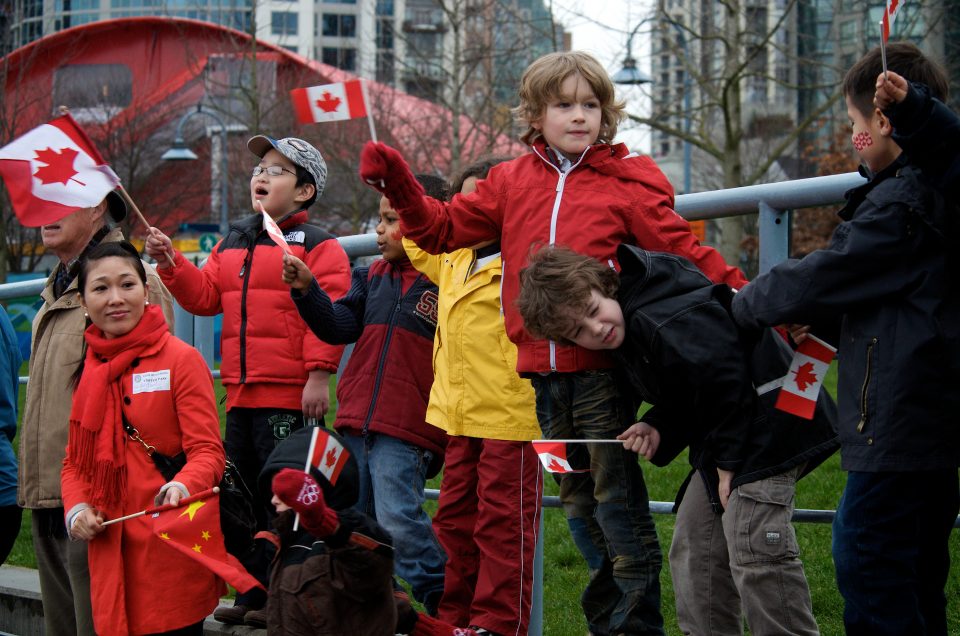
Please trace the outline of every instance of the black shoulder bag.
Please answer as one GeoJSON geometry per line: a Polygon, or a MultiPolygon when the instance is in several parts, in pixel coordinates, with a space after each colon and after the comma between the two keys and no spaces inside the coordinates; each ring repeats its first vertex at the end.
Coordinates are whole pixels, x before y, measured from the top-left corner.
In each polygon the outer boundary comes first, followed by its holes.
{"type": "MultiPolygon", "coordinates": [[[[246,553],[256,532],[256,523],[253,507],[253,495],[243,480],[237,467],[227,457],[220,486],[219,498],[221,530],[224,536],[226,550],[237,557],[246,553]]],[[[186,463],[186,456],[183,450],[173,457],[158,453],[155,448],[143,440],[138,431],[123,416],[122,421],[125,431],[130,438],[142,445],[158,470],[167,482],[172,481],[186,463]]]]}

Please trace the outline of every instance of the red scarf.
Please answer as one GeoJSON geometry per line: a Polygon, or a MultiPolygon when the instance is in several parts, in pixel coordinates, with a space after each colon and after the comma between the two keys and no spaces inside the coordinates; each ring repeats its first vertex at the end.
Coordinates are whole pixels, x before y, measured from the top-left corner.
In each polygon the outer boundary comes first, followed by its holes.
{"type": "Polygon", "coordinates": [[[158,350],[170,335],[161,309],[156,305],[149,305],[138,324],[128,333],[116,338],[107,339],[101,329],[92,324],[83,334],[88,347],[81,377],[74,395],[70,417],[67,456],[69,461],[76,466],[79,477],[87,484],[91,505],[104,511],[115,511],[126,490],[126,468],[124,434],[121,407],[122,393],[121,378],[132,362],[149,349],[158,350]]]}

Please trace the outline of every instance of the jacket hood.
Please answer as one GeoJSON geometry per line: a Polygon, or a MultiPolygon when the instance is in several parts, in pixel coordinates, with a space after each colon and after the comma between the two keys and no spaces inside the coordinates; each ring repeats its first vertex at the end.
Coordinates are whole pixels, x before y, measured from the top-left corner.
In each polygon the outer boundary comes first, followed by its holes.
{"type": "MultiPolygon", "coordinates": [[[[310,473],[321,487],[327,505],[334,510],[343,510],[351,507],[357,502],[359,495],[359,471],[357,462],[348,449],[342,437],[332,430],[325,428],[321,430],[328,434],[342,446],[347,458],[345,464],[336,478],[336,483],[332,484],[316,466],[311,467],[310,473]]],[[[283,468],[291,468],[302,471],[306,463],[314,427],[308,426],[293,432],[270,453],[259,475],[259,488],[261,493],[272,493],[272,477],[283,468]]]]}
{"type": "Polygon", "coordinates": [[[679,296],[705,287],[709,287],[714,284],[688,260],[677,255],[662,253],[652,253],[635,246],[621,244],[617,250],[617,258],[621,267],[619,297],[626,321],[639,308],[667,298],[679,296]]]}

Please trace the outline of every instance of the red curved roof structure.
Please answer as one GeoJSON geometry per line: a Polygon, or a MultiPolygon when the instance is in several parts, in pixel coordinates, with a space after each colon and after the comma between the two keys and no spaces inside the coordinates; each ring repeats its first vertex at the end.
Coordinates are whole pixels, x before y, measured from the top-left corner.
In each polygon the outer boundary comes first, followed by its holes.
{"type": "MultiPolygon", "coordinates": [[[[315,216],[335,216],[334,231],[358,231],[363,221],[347,217],[375,213],[376,204],[355,175],[360,146],[370,137],[366,120],[304,125],[296,124],[288,93],[291,88],[355,79],[354,75],[254,39],[251,35],[212,23],[178,18],[138,17],[93,22],[54,33],[14,51],[2,60],[6,78],[1,127],[4,143],[56,115],[60,105],[67,106],[123,180],[148,219],[164,229],[174,229],[184,220],[209,220],[211,167],[207,165],[213,151],[208,134],[219,135],[213,121],[203,116],[192,117],[184,138],[202,162],[161,162],[158,156],[171,146],[178,119],[199,104],[215,112],[227,125],[231,218],[249,213],[246,167],[255,161],[244,146],[247,138],[256,133],[307,138],[322,151],[330,169],[326,193],[313,209],[315,216]]],[[[453,121],[450,111],[436,104],[401,93],[383,84],[367,83],[378,138],[401,149],[416,171],[448,173],[453,151],[453,121]]],[[[516,155],[524,149],[519,143],[463,116],[459,117],[459,156],[464,163],[486,154],[516,155]]]]}

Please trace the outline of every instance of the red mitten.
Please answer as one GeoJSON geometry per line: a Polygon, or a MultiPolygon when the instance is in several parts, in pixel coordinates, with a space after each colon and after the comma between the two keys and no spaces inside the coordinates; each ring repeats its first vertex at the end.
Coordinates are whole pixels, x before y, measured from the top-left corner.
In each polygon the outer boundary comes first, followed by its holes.
{"type": "Polygon", "coordinates": [[[423,188],[415,178],[409,166],[400,153],[383,143],[369,141],[365,144],[361,152],[360,161],[360,176],[367,183],[371,185],[387,197],[395,209],[402,209],[414,206],[420,202],[425,192],[423,188]]]}
{"type": "Polygon", "coordinates": [[[339,525],[339,519],[335,511],[327,507],[322,490],[313,477],[305,472],[288,468],[284,468],[275,475],[272,482],[272,488],[274,493],[281,501],[300,514],[301,524],[312,534],[321,538],[331,535],[336,531],[339,525]]]}

